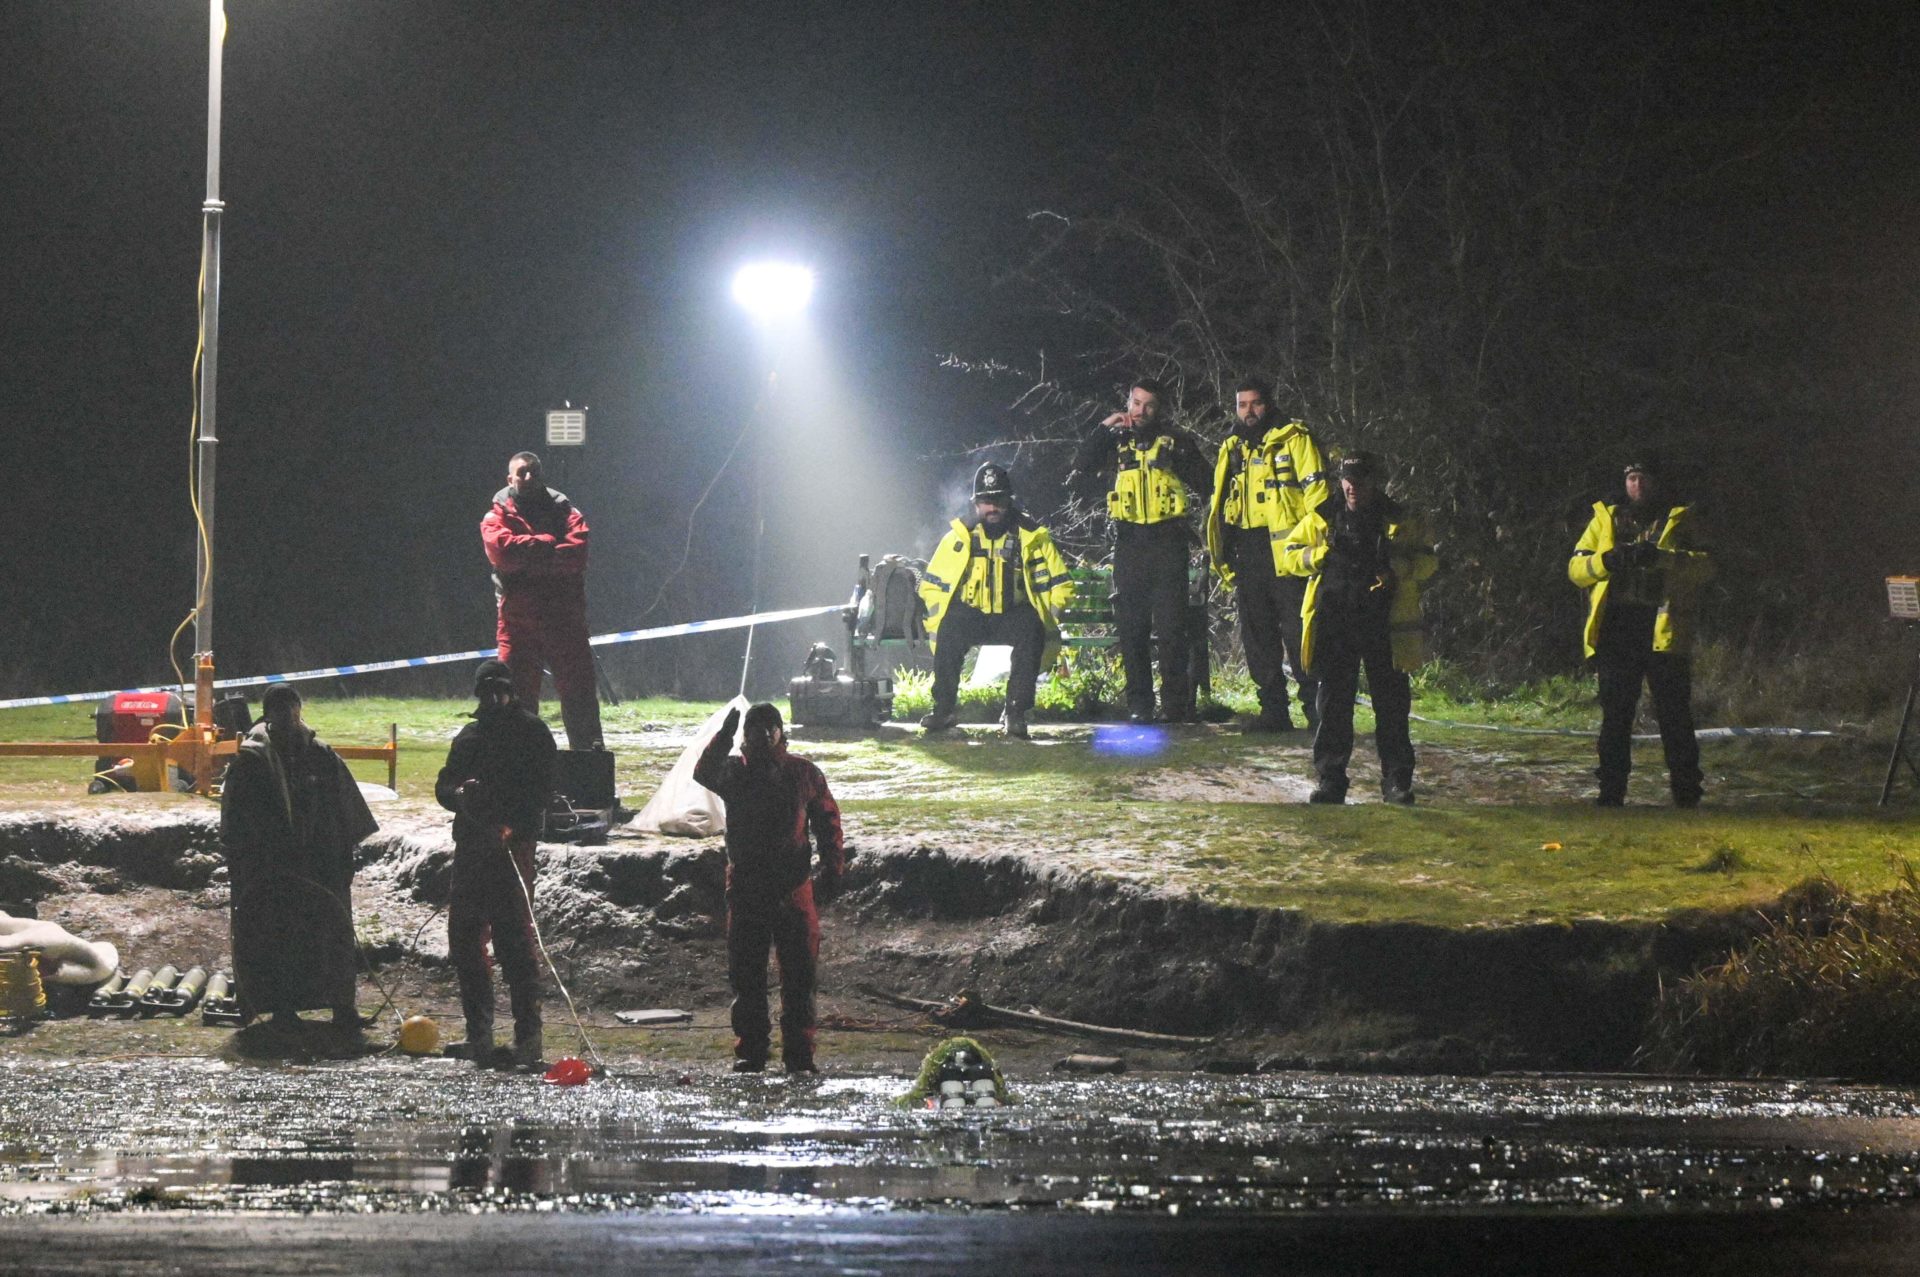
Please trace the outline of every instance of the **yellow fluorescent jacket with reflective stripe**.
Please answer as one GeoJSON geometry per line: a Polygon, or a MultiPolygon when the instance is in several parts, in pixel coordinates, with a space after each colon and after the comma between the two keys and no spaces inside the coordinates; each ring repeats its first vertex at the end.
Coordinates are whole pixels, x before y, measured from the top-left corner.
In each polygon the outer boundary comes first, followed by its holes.
{"type": "Polygon", "coordinates": [[[1059,614],[1068,605],[1075,591],[1065,563],[1047,528],[1010,527],[1001,537],[991,538],[979,527],[969,528],[957,518],[935,551],[923,576],[920,593],[927,606],[927,632],[937,641],[938,628],[956,591],[962,601],[984,613],[997,614],[1024,603],[1035,609],[1050,639],[1042,663],[1049,664],[1058,650],[1059,614]],[[998,557],[1011,548],[1017,556],[1020,581],[1024,584],[1025,600],[1006,597],[999,589],[1001,574],[994,570],[998,557]]]}
{"type": "MultiPolygon", "coordinates": [[[[1418,668],[1426,658],[1419,585],[1434,574],[1438,566],[1437,555],[1426,529],[1417,517],[1403,513],[1385,524],[1394,592],[1389,611],[1390,644],[1395,668],[1408,673],[1418,668]]],[[[1302,608],[1301,664],[1310,672],[1313,668],[1317,603],[1322,579],[1320,573],[1327,551],[1328,523],[1317,507],[1303,518],[1286,536],[1282,566],[1290,574],[1310,577],[1302,608]]]]}
{"type": "Polygon", "coordinates": [[[1153,524],[1183,517],[1187,511],[1187,497],[1184,485],[1171,468],[1176,441],[1169,435],[1160,435],[1146,449],[1131,440],[1118,445],[1118,462],[1112,488],[1107,495],[1107,513],[1113,521],[1140,524],[1153,524]]]}
{"type": "MultiPolygon", "coordinates": [[[[1659,550],[1664,594],[1656,615],[1652,651],[1686,654],[1692,646],[1697,592],[1714,574],[1714,566],[1707,552],[1693,548],[1693,521],[1688,506],[1675,506],[1668,511],[1656,545],[1659,550]]],[[[1589,610],[1584,633],[1584,652],[1588,658],[1594,657],[1612,579],[1601,557],[1616,546],[1614,514],[1616,507],[1596,501],[1592,519],[1580,539],[1567,567],[1570,581],[1588,592],[1589,610]]]]}
{"type": "Polygon", "coordinates": [[[1225,585],[1232,586],[1235,580],[1227,543],[1228,528],[1267,530],[1273,542],[1276,574],[1285,574],[1279,562],[1286,534],[1329,495],[1320,451],[1304,423],[1293,421],[1269,430],[1255,449],[1249,450],[1241,437],[1232,434],[1222,443],[1216,462],[1213,487],[1206,524],[1206,542],[1213,569],[1225,585]]]}

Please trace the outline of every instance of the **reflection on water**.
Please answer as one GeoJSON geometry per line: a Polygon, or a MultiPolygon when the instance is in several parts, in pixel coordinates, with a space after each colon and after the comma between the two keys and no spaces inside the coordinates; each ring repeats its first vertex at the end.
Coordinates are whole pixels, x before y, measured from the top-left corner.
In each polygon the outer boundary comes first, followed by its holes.
{"type": "Polygon", "coordinates": [[[1892,1089],[1781,1084],[1570,1079],[1389,1078],[1299,1074],[1230,1078],[1179,1076],[1025,1080],[1018,1104],[1001,1110],[938,1114],[895,1107],[900,1078],[710,1078],[687,1085],[665,1074],[619,1076],[568,1092],[448,1066],[387,1060],[301,1068],[234,1068],[208,1061],[157,1061],[81,1066],[15,1062],[0,1074],[0,1213],[155,1206],[324,1210],[562,1209],[791,1210],[917,1206],[1256,1212],[1346,1208],[1536,1206],[1584,1209],[1733,1208],[1911,1199],[1920,1194],[1920,1096],[1892,1089]]]}

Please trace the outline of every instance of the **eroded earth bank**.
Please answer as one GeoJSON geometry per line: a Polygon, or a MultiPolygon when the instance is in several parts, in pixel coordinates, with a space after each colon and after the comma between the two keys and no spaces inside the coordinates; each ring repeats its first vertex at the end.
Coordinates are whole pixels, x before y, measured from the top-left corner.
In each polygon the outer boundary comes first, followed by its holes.
{"type": "MultiPolygon", "coordinates": [[[[938,1000],[968,990],[989,1003],[1099,1024],[1214,1039],[1203,1047],[1151,1052],[1164,1067],[1227,1060],[1271,1068],[1424,1069],[1466,1072],[1516,1068],[1613,1070],[1631,1068],[1659,986],[1724,953],[1757,924],[1751,911],[1691,914],[1666,920],[1452,928],[1406,923],[1325,923],[1285,908],[1231,907],[1050,862],[1046,850],[981,852],[919,839],[860,839],[843,897],[823,912],[823,1053],[833,1055],[834,1029],[901,1015],[868,989],[938,1000]]],[[[591,1027],[623,1008],[682,1007],[709,1025],[725,1022],[723,856],[719,842],[618,835],[609,847],[543,846],[537,892],[538,918],[556,969],[591,1027]]],[[[226,878],[211,809],[68,809],[0,818],[0,910],[50,919],[85,937],[114,941],[126,967],[228,963],[226,878]]],[[[452,841],[434,818],[402,815],[362,845],[353,905],[370,973],[362,1000],[390,991],[401,1008],[446,1014],[455,1004],[444,931],[452,841]]]]}

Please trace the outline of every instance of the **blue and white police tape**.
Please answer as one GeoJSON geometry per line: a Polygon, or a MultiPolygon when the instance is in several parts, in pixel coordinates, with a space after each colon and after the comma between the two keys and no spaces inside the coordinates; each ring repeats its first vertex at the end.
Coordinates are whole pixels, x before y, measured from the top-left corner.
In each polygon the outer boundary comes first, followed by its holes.
{"type": "MultiPolygon", "coordinates": [[[[496,647],[470,651],[330,667],[277,674],[217,680],[214,685],[217,690],[224,690],[421,667],[495,657],[496,647]]],[[[700,621],[592,636],[589,641],[593,647],[748,627],[816,617],[842,610],[843,603],[700,621]]],[[[177,685],[169,685],[0,700],[0,709],[20,708],[90,702],[109,699],[123,692],[152,692],[177,691],[177,685]]]]}

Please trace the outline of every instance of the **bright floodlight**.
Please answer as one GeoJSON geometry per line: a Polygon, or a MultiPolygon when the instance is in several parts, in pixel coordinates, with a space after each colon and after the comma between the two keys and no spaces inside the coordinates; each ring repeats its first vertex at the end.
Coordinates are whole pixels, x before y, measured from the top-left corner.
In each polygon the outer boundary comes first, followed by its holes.
{"type": "Polygon", "coordinates": [[[732,295],[741,306],[758,318],[771,318],[795,315],[804,310],[809,301],[814,284],[813,272],[806,267],[787,263],[762,262],[745,265],[739,269],[732,282],[732,295]]]}

